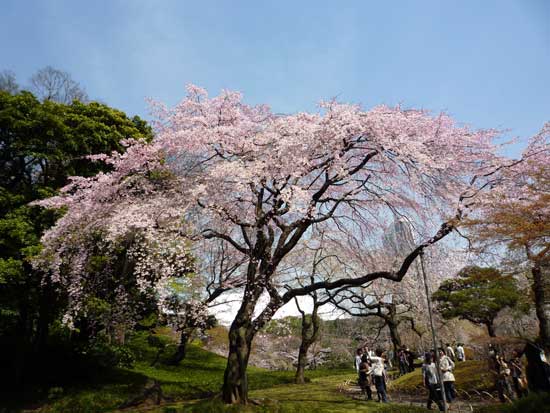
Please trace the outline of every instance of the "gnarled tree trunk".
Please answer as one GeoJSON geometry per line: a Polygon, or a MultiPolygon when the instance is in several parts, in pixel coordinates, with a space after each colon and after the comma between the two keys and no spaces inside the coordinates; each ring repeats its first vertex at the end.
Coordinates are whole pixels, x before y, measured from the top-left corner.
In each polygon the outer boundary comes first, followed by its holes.
{"type": "Polygon", "coordinates": [[[229,351],[226,369],[224,375],[223,394],[222,396],[225,403],[235,403],[246,404],[248,401],[248,389],[247,368],[253,335],[250,319],[246,320],[246,317],[237,317],[231,326],[229,333],[229,351]]]}
{"type": "Polygon", "coordinates": [[[307,363],[307,356],[310,346],[318,339],[319,333],[320,321],[317,315],[317,308],[314,303],[314,309],[310,320],[308,320],[304,312],[302,315],[302,321],[301,342],[299,350],[296,374],[295,375],[295,383],[300,384],[305,384],[305,379],[304,374],[307,363]]]}
{"type": "Polygon", "coordinates": [[[305,379],[304,374],[307,363],[307,355],[309,348],[311,344],[306,344],[303,340],[300,346],[296,372],[295,376],[295,380],[294,380],[296,384],[305,384],[305,379]]]}
{"type": "Polygon", "coordinates": [[[402,342],[398,329],[398,324],[400,324],[393,321],[388,321],[387,319],[386,323],[389,329],[391,341],[393,346],[394,352],[395,357],[402,346],[402,342]]]}
{"type": "Polygon", "coordinates": [[[194,329],[192,328],[184,328],[180,334],[180,340],[178,346],[170,364],[174,365],[178,365],[181,361],[185,359],[186,355],[187,346],[190,338],[193,333],[194,329]]]}
{"type": "MultiPolygon", "coordinates": [[[[248,390],[247,367],[253,338],[258,327],[253,324],[253,315],[256,303],[263,289],[260,285],[250,283],[245,289],[241,305],[234,320],[231,325],[228,336],[229,340],[229,350],[224,378],[222,393],[223,402],[231,404],[247,404],[248,400],[248,390]]],[[[249,276],[255,272],[255,266],[253,262],[249,267],[249,276]]]]}

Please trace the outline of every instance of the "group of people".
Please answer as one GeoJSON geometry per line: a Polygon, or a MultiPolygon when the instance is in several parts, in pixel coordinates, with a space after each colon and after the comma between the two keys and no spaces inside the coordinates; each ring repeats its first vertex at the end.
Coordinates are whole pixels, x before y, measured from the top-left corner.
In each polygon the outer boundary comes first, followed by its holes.
{"type": "Polygon", "coordinates": [[[414,371],[414,361],[417,355],[407,347],[403,347],[397,351],[397,358],[399,366],[399,372],[401,376],[408,373],[414,371]]]}
{"type": "MultiPolygon", "coordinates": [[[[433,350],[425,354],[422,366],[422,373],[423,381],[428,391],[428,400],[427,405],[428,409],[432,408],[433,403],[437,404],[440,410],[443,410],[443,402],[442,391],[444,392],[447,403],[451,403],[456,397],[454,370],[455,362],[466,361],[463,344],[459,343],[454,348],[449,344],[438,350],[441,375],[437,372],[435,352],[433,350]]],[[[368,400],[373,400],[373,393],[371,388],[374,384],[379,402],[387,402],[387,366],[391,366],[390,361],[383,350],[378,349],[373,352],[367,346],[357,349],[355,359],[355,367],[358,374],[358,382],[363,396],[368,400]]],[[[414,371],[417,355],[407,347],[401,347],[395,355],[399,365],[399,374],[405,374],[414,371]]]]}
{"type": "Polygon", "coordinates": [[[524,373],[523,364],[521,361],[521,352],[517,350],[511,351],[511,357],[507,359],[504,354],[499,353],[494,346],[489,345],[489,366],[495,378],[495,382],[500,401],[503,402],[520,398],[528,394],[528,384],[524,373]]]}
{"type": "MultiPolygon", "coordinates": [[[[521,358],[525,353],[528,361],[529,387],[539,388],[550,392],[550,364],[545,357],[544,352],[534,345],[528,345],[524,351],[513,350],[507,358],[503,351],[498,351],[493,345],[489,345],[489,366],[494,376],[500,400],[503,402],[520,398],[528,394],[527,375],[524,370],[524,365],[521,358]]],[[[404,374],[414,371],[417,355],[407,347],[403,347],[395,353],[391,352],[390,359],[382,349],[371,350],[365,346],[357,349],[355,359],[355,367],[358,374],[358,382],[363,396],[368,400],[373,400],[372,385],[376,390],[378,402],[388,402],[387,387],[387,369],[392,367],[391,360],[394,356],[399,365],[399,373],[404,374]]],[[[428,392],[427,408],[431,410],[434,402],[440,411],[444,411],[444,403],[452,403],[457,397],[454,372],[456,363],[466,361],[466,354],[462,342],[452,346],[448,343],[436,351],[439,359],[439,372],[436,365],[436,352],[432,350],[425,353],[422,365],[422,374],[423,382],[428,392]]]]}
{"type": "Polygon", "coordinates": [[[457,361],[461,362],[462,361],[466,361],[466,357],[464,348],[463,344],[459,342],[459,343],[456,344],[454,348],[448,342],[445,346],[445,355],[449,357],[453,362],[457,361]]]}
{"type": "Polygon", "coordinates": [[[423,382],[428,391],[427,409],[431,409],[434,402],[438,406],[440,411],[444,411],[444,405],[443,394],[444,392],[445,400],[449,404],[453,402],[457,395],[455,387],[455,377],[453,372],[455,367],[455,361],[465,361],[464,351],[462,346],[456,346],[462,349],[460,357],[455,356],[458,352],[455,353],[451,346],[447,344],[446,349],[442,348],[438,349],[440,373],[438,373],[436,365],[436,355],[434,350],[426,353],[424,357],[424,362],[422,366],[422,372],[423,382]]]}
{"type": "Polygon", "coordinates": [[[386,384],[387,380],[386,365],[387,357],[382,349],[376,349],[374,352],[369,350],[367,347],[357,349],[355,360],[355,367],[358,374],[358,381],[362,394],[369,400],[373,400],[371,386],[374,384],[377,394],[377,398],[378,402],[388,402],[386,384]]]}

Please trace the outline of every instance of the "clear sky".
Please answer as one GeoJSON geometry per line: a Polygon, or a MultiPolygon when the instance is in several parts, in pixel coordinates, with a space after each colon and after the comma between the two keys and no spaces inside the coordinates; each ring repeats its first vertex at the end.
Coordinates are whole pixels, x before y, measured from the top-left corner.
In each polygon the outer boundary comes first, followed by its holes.
{"type": "Polygon", "coordinates": [[[247,1],[81,0],[53,1],[0,0],[0,68],[14,71],[22,85],[40,67],[50,65],[67,71],[86,88],[89,95],[132,114],[147,115],[146,97],[152,97],[173,105],[184,96],[184,85],[193,83],[206,88],[213,94],[224,88],[242,91],[249,103],[268,103],[276,113],[315,110],[318,100],[335,97],[342,101],[361,103],[366,109],[381,102],[448,112],[460,121],[478,127],[510,128],[510,135],[525,137],[536,133],[550,117],[550,0],[400,1],[247,1]]]}

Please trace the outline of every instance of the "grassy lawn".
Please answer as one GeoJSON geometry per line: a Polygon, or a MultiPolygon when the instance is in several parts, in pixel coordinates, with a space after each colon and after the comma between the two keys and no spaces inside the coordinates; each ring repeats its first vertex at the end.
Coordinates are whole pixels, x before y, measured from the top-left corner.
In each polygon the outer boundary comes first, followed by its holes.
{"type": "MultiPolygon", "coordinates": [[[[475,360],[456,363],[454,373],[456,381],[455,384],[457,389],[469,392],[473,390],[482,391],[490,391],[494,388],[494,383],[485,361],[480,361],[475,360]]],[[[418,388],[423,388],[421,369],[419,368],[413,372],[402,376],[393,381],[390,386],[390,390],[406,393],[415,393],[418,388]]]]}
{"type": "Polygon", "coordinates": [[[250,398],[257,404],[252,404],[246,407],[236,406],[225,406],[217,400],[210,400],[185,403],[177,403],[161,407],[145,408],[139,412],[156,413],[232,413],[236,412],[257,413],[304,413],[308,412],[323,413],[420,413],[428,411],[421,408],[355,400],[338,391],[339,386],[348,379],[354,378],[356,374],[333,374],[326,371],[323,373],[332,375],[312,379],[310,383],[304,385],[284,384],[265,389],[250,391],[250,398]]]}
{"type": "Polygon", "coordinates": [[[149,366],[155,355],[154,350],[146,344],[146,337],[136,336],[132,342],[133,350],[138,360],[132,369],[117,369],[108,373],[90,374],[90,379],[80,383],[74,383],[50,391],[50,398],[39,402],[25,410],[14,410],[38,413],[89,413],[112,412],[185,413],[245,412],[256,413],[327,412],[347,413],[370,412],[374,413],[423,412],[424,410],[405,406],[389,405],[355,400],[340,392],[339,387],[347,380],[356,378],[353,370],[320,369],[306,372],[307,385],[292,385],[294,371],[270,371],[258,368],[249,367],[250,398],[255,402],[248,407],[223,405],[217,397],[221,388],[226,359],[193,345],[189,346],[187,358],[177,367],[160,363],[153,367],[149,366]],[[122,403],[141,393],[144,387],[155,380],[159,383],[166,399],[161,406],[145,405],[118,410],[122,403]]]}
{"type": "MultiPolygon", "coordinates": [[[[67,384],[63,389],[56,389],[54,396],[25,411],[45,413],[145,412],[152,413],[227,413],[238,412],[261,413],[354,413],[365,412],[374,413],[425,412],[422,408],[392,404],[382,404],[353,399],[339,390],[346,380],[355,380],[356,375],[353,370],[318,369],[305,373],[309,382],[304,385],[292,385],[294,371],[272,371],[249,367],[250,398],[254,403],[247,407],[223,405],[217,397],[221,388],[226,359],[194,345],[189,346],[187,358],[177,367],[160,363],[153,367],[149,366],[155,355],[155,350],[147,345],[146,337],[137,335],[131,342],[137,361],[132,369],[117,369],[108,373],[90,375],[91,379],[81,383],[67,384]],[[160,384],[165,400],[161,406],[147,405],[119,410],[120,405],[141,393],[147,384],[151,384],[154,380],[160,384]]],[[[484,362],[470,361],[456,364],[457,388],[467,390],[491,389],[492,384],[484,362]]],[[[391,383],[390,396],[397,391],[410,393],[422,385],[420,369],[401,377],[391,383]]],[[[167,350],[166,357],[172,352],[167,350]]]]}
{"type": "Polygon", "coordinates": [[[550,394],[546,393],[541,393],[537,394],[531,394],[526,398],[521,399],[511,404],[487,406],[478,409],[475,413],[546,413],[550,412],[550,394]]]}
{"type": "MultiPolygon", "coordinates": [[[[226,362],[225,358],[204,350],[194,345],[189,346],[187,358],[178,366],[169,366],[161,363],[154,367],[149,366],[156,353],[137,337],[133,344],[138,360],[132,369],[117,369],[107,374],[93,375],[91,380],[81,384],[69,384],[39,408],[31,411],[47,413],[92,413],[113,411],[126,401],[142,391],[145,385],[153,380],[160,382],[164,396],[175,401],[203,399],[213,397],[220,391],[226,362]]],[[[270,371],[258,368],[249,367],[249,390],[263,389],[286,383],[292,383],[294,371],[270,371]]],[[[337,373],[344,373],[345,371],[316,370],[307,372],[306,377],[311,378],[337,373]]]]}

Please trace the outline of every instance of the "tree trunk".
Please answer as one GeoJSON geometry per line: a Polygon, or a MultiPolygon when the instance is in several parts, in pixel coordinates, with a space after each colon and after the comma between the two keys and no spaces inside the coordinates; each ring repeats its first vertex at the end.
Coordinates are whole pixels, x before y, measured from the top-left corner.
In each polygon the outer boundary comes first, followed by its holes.
{"type": "Polygon", "coordinates": [[[389,321],[387,320],[386,322],[388,326],[390,334],[390,336],[394,351],[394,358],[396,358],[399,350],[402,346],[402,343],[400,335],[398,329],[398,323],[392,322],[394,321],[389,321]]]}
{"type": "Polygon", "coordinates": [[[534,265],[531,270],[533,278],[532,288],[534,293],[536,315],[539,322],[539,336],[542,344],[546,349],[550,349],[550,277],[548,265],[543,265],[537,262],[534,265]]]}
{"type": "Polygon", "coordinates": [[[494,326],[492,322],[487,322],[489,323],[486,323],[487,330],[490,337],[496,337],[496,334],[494,326]]]}
{"type": "Polygon", "coordinates": [[[310,347],[312,343],[308,340],[302,340],[299,351],[296,374],[295,375],[295,384],[305,384],[305,379],[304,375],[305,369],[307,362],[307,354],[310,347]]]}
{"type": "MultiPolygon", "coordinates": [[[[241,305],[234,320],[231,325],[228,336],[229,340],[229,350],[224,378],[222,393],[222,398],[225,403],[232,404],[247,404],[248,400],[248,384],[246,372],[251,348],[251,344],[256,331],[253,321],[253,315],[256,303],[263,289],[258,285],[253,286],[249,284],[245,289],[241,305]]],[[[248,268],[250,272],[256,270],[248,268]]]]}
{"type": "Polygon", "coordinates": [[[317,293],[313,293],[313,306],[312,313],[309,320],[304,310],[299,307],[298,300],[296,300],[296,305],[302,315],[301,332],[301,342],[299,350],[298,361],[295,377],[295,384],[305,384],[305,379],[304,374],[307,363],[307,354],[312,344],[316,342],[319,336],[320,326],[320,320],[318,316],[318,310],[321,304],[317,301],[317,293]]]}
{"type": "Polygon", "coordinates": [[[185,359],[186,355],[187,345],[192,334],[194,330],[190,330],[185,328],[181,331],[179,344],[170,364],[175,365],[179,365],[180,362],[185,359]]]}
{"type": "MultiPolygon", "coordinates": [[[[397,312],[397,306],[394,302],[384,304],[384,308],[388,311],[386,315],[381,312],[382,308],[380,306],[378,309],[378,316],[382,318],[388,327],[390,333],[390,337],[393,347],[394,355],[394,359],[397,364],[399,362],[397,354],[402,346],[402,343],[398,328],[401,320],[398,319],[397,312]]],[[[379,305],[383,305],[380,302],[379,305]]]]}
{"type": "Polygon", "coordinates": [[[229,351],[226,369],[224,375],[223,394],[222,396],[225,403],[233,404],[237,403],[244,404],[248,403],[248,384],[246,371],[248,363],[253,335],[251,327],[245,324],[249,324],[250,320],[239,320],[238,316],[232,324],[229,333],[229,351]]]}

